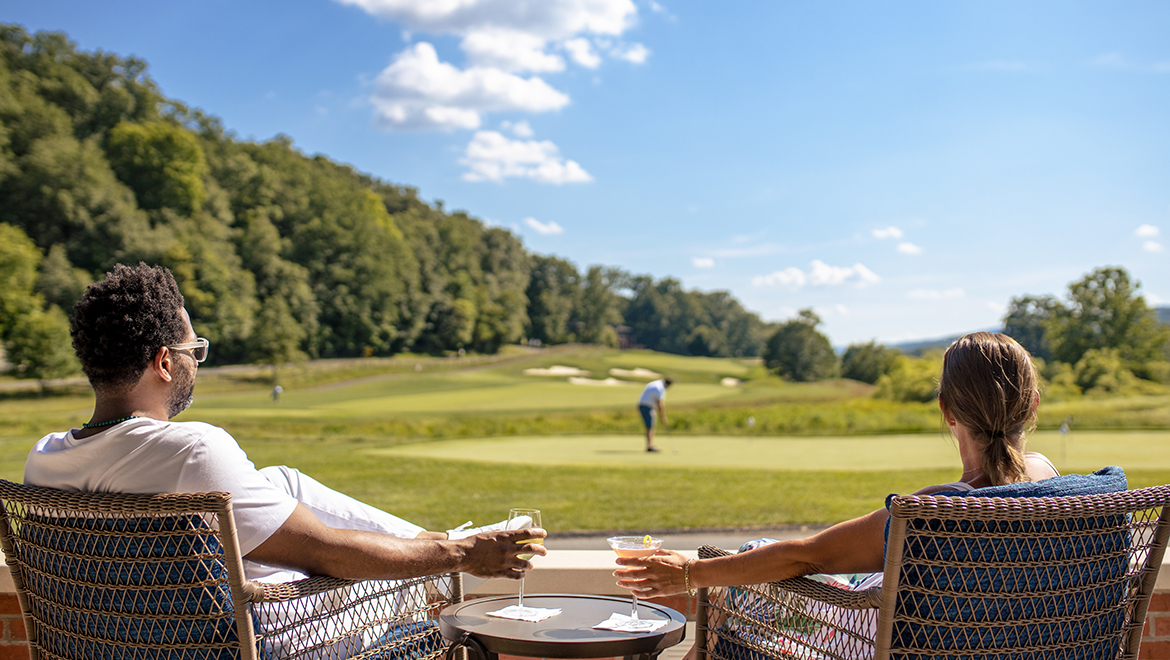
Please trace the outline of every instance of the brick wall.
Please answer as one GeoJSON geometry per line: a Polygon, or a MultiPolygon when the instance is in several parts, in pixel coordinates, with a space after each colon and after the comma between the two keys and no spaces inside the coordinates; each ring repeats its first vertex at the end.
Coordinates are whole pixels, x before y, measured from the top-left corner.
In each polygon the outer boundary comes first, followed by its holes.
{"type": "Polygon", "coordinates": [[[1139,660],[1170,660],[1170,592],[1155,592],[1151,600],[1144,628],[1139,660]]]}
{"type": "Polygon", "coordinates": [[[0,636],[0,660],[28,660],[29,656],[24,623],[21,617],[19,603],[15,594],[0,594],[0,626],[2,626],[2,636],[0,636]]]}

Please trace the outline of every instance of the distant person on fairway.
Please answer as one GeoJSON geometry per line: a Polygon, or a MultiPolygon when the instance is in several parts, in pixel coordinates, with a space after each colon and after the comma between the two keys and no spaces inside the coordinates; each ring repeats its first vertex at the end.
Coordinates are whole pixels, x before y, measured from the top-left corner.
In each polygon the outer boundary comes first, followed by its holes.
{"type": "Polygon", "coordinates": [[[666,389],[670,387],[674,381],[670,377],[649,382],[643,390],[639,399],[638,408],[645,426],[646,452],[657,452],[660,450],[654,445],[655,425],[654,413],[656,409],[659,422],[665,427],[666,422],[664,399],[666,395],[666,389]]]}
{"type": "Polygon", "coordinates": [[[546,536],[538,529],[504,531],[505,523],[482,528],[432,532],[332,490],[292,468],[281,466],[257,470],[233,437],[220,428],[205,423],[168,421],[191,404],[197,367],[208,356],[209,340],[196,337],[177,285],[168,269],[141,264],[133,268],[118,264],[101,282],[90,285],[75,307],[71,327],[74,348],[97,397],[93,416],[82,428],[51,434],[36,443],[25,461],[25,484],[82,492],[163,493],[230,491],[239,544],[248,580],[287,581],[309,574],[352,579],[404,579],[461,570],[478,576],[519,579],[532,566],[518,554],[546,555],[543,546],[518,541],[546,536]]]}

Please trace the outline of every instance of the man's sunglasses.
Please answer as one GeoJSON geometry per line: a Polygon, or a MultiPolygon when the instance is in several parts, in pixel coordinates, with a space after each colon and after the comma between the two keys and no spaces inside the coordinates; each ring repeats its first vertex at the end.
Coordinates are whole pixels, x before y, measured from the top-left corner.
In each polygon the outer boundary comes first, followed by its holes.
{"type": "Polygon", "coordinates": [[[207,359],[209,351],[209,340],[202,338],[197,338],[197,341],[180,344],[166,346],[170,349],[179,350],[191,350],[193,357],[197,363],[202,363],[207,359]]]}

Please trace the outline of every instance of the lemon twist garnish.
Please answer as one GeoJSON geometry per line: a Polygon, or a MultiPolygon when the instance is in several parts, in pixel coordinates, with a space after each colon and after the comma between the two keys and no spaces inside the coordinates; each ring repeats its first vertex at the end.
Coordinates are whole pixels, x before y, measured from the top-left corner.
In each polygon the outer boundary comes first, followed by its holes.
{"type": "Polygon", "coordinates": [[[644,535],[643,542],[644,548],[650,548],[652,545],[652,537],[649,535],[644,535]]]}

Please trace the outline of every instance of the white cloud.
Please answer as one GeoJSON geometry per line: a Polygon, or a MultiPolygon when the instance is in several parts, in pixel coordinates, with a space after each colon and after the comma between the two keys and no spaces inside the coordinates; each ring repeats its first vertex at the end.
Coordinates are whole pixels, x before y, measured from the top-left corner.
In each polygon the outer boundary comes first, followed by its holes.
{"type": "Polygon", "coordinates": [[[834,305],[834,310],[839,314],[846,317],[849,313],[849,309],[845,305],[839,304],[834,305]]]}
{"type": "Polygon", "coordinates": [[[752,284],[758,287],[771,286],[782,286],[793,289],[798,289],[806,285],[807,279],[804,273],[801,269],[794,267],[790,267],[783,270],[779,270],[767,275],[762,275],[753,277],[752,284]]]}
{"type": "Polygon", "coordinates": [[[556,145],[552,141],[513,140],[495,131],[477,131],[466,149],[464,158],[459,162],[469,168],[462,178],[471,181],[502,181],[507,178],[527,178],[538,182],[556,184],[590,182],[593,178],[577,162],[562,158],[556,145]]]}
{"type": "Polygon", "coordinates": [[[601,57],[594,50],[592,45],[588,39],[582,38],[573,38],[565,41],[562,45],[569,54],[570,58],[577,64],[590,69],[596,69],[601,63],[601,57]]]}
{"type": "Polygon", "coordinates": [[[393,21],[413,30],[464,35],[492,28],[519,31],[543,37],[548,40],[559,40],[581,33],[619,35],[632,25],[638,10],[632,0],[339,0],[343,4],[356,6],[373,15],[393,21]]]}
{"type": "Polygon", "coordinates": [[[915,255],[922,253],[922,248],[910,242],[904,242],[897,245],[897,251],[904,254],[915,255]]]}
{"type": "Polygon", "coordinates": [[[515,122],[505,121],[501,122],[501,127],[506,130],[510,130],[515,136],[523,138],[529,138],[533,136],[534,132],[529,123],[525,120],[515,122]]]}
{"type": "Polygon", "coordinates": [[[715,266],[715,262],[713,258],[705,257],[693,257],[692,262],[693,266],[699,268],[712,268],[715,266]]]}
{"type": "Polygon", "coordinates": [[[610,53],[616,57],[635,64],[644,64],[650,55],[650,50],[641,43],[635,43],[631,45],[615,49],[610,53]]]}
{"type": "Polygon", "coordinates": [[[932,300],[955,299],[965,297],[966,293],[962,288],[952,288],[944,290],[922,289],[916,289],[911,291],[907,294],[911,299],[932,300]]]}
{"type": "Polygon", "coordinates": [[[1141,238],[1152,238],[1158,236],[1160,233],[1160,229],[1156,226],[1148,224],[1142,224],[1135,230],[1134,235],[1141,238]]]}
{"type": "Polygon", "coordinates": [[[813,260],[807,273],[794,266],[765,275],[756,276],[752,280],[752,284],[757,287],[772,286],[781,286],[796,290],[806,285],[817,286],[831,286],[854,285],[860,288],[880,282],[881,278],[862,264],[856,263],[851,267],[831,266],[819,260],[813,260]]]}
{"type": "Polygon", "coordinates": [[[538,77],[525,78],[494,68],[474,68],[463,70],[440,61],[433,46],[424,41],[405,49],[376,79],[372,100],[380,123],[385,127],[404,129],[474,129],[481,125],[481,113],[491,111],[516,111],[539,112],[559,109],[569,103],[569,97],[553,88],[538,77]]]}
{"type": "Polygon", "coordinates": [[[546,40],[538,36],[517,30],[485,29],[471,33],[464,37],[461,47],[468,57],[476,66],[497,68],[506,71],[558,72],[565,70],[565,62],[560,56],[545,52],[546,40]]]}
{"type": "Polygon", "coordinates": [[[815,259],[811,264],[810,275],[810,283],[814,285],[831,286],[854,283],[861,287],[879,282],[881,278],[859,262],[850,267],[831,266],[815,259]]]}
{"type": "MultiPolygon", "coordinates": [[[[561,48],[575,64],[593,69],[601,64],[601,54],[590,44],[613,43],[636,22],[638,9],[632,0],[335,0],[400,25],[409,44],[415,32],[458,37],[467,61],[462,66],[439,61],[433,46],[425,42],[414,43],[398,54],[378,78],[371,100],[379,126],[389,129],[479,129],[483,113],[504,111],[545,112],[566,106],[570,97],[537,76],[525,77],[519,74],[538,74],[563,71],[567,64],[561,48]]],[[[636,63],[644,62],[649,52],[641,43],[608,54],[636,63]]]]}
{"type": "Polygon", "coordinates": [[[1163,245],[1153,240],[1148,240],[1143,243],[1143,250],[1154,253],[1159,253],[1163,251],[1163,245]]]}
{"type": "Polygon", "coordinates": [[[883,229],[875,229],[871,232],[873,236],[880,239],[885,239],[889,238],[898,239],[902,238],[903,234],[902,230],[896,227],[891,226],[883,229]]]}
{"type": "Polygon", "coordinates": [[[532,217],[527,217],[523,222],[538,233],[544,235],[555,235],[562,234],[565,229],[555,222],[551,221],[547,223],[543,223],[532,217]]]}

